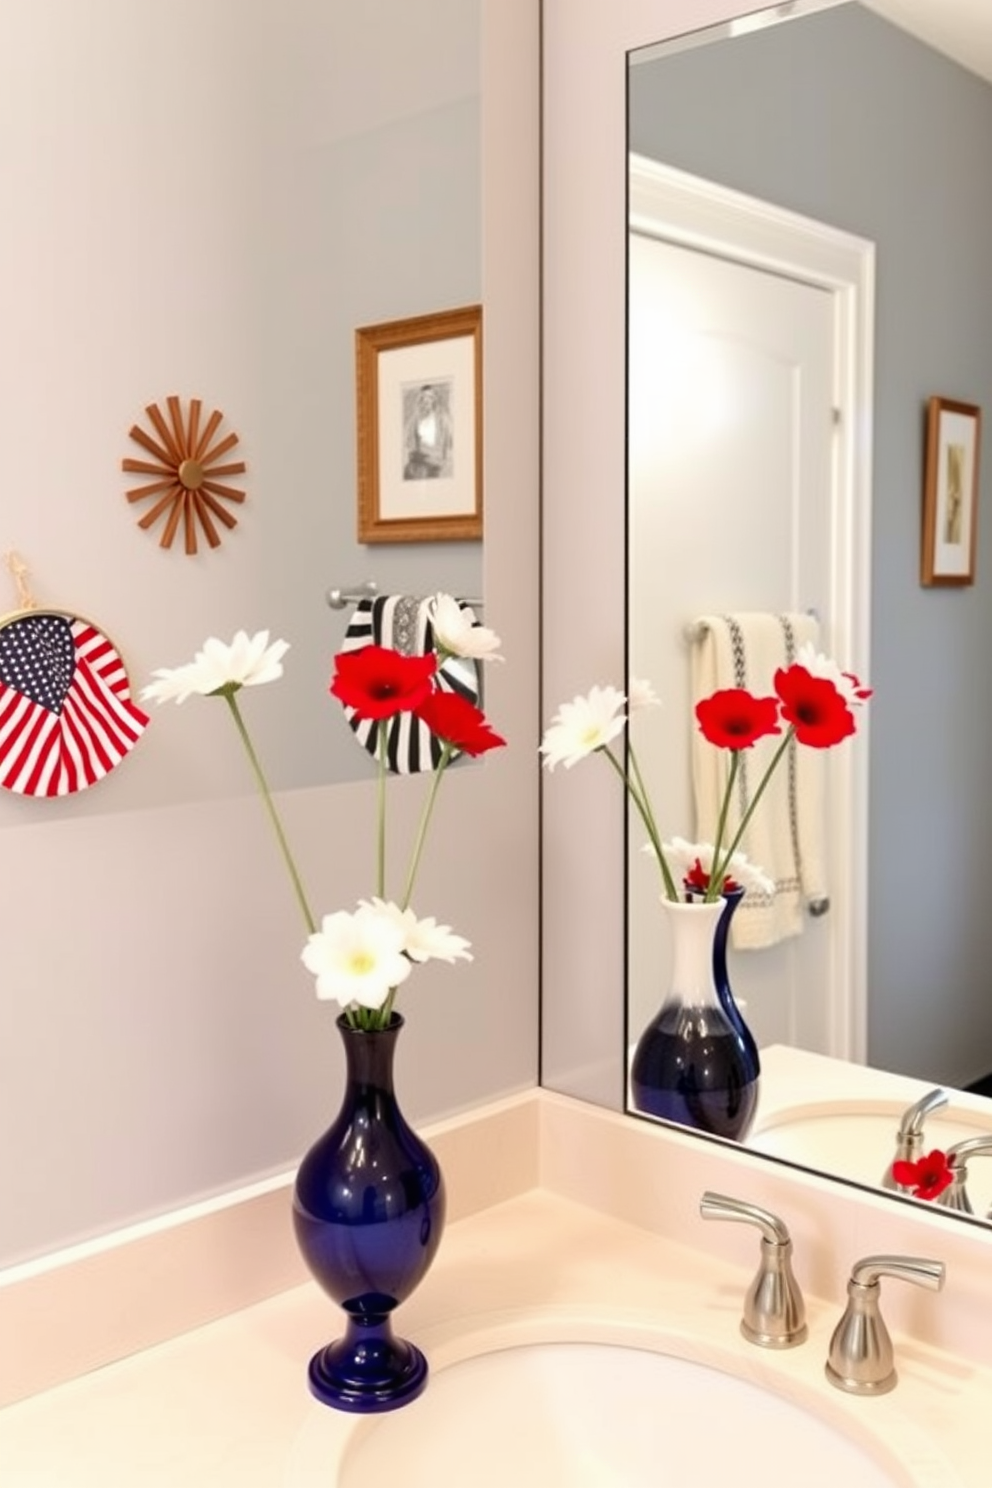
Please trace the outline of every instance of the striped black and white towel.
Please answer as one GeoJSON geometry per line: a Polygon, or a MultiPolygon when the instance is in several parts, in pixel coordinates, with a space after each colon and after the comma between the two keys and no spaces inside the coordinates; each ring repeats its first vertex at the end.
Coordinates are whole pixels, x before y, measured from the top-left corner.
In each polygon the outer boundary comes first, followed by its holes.
{"type": "MultiPolygon", "coordinates": [[[[358,600],[348,625],[340,650],[353,651],[372,644],[393,648],[404,655],[425,655],[433,649],[433,635],[429,614],[432,599],[406,595],[383,595],[358,600]]],[[[442,746],[425,724],[408,712],[402,712],[381,723],[386,730],[386,763],[391,774],[410,774],[433,771],[441,758],[442,746]]],[[[448,658],[437,673],[436,683],[441,690],[458,692],[475,706],[480,706],[481,683],[479,665],[472,658],[448,658]]],[[[379,721],[362,720],[351,708],[345,707],[345,715],[360,744],[376,759],[379,753],[379,721]]]]}
{"type": "MultiPolygon", "coordinates": [[[[826,751],[798,746],[793,740],[752,817],[741,845],[750,860],[775,882],[772,895],[749,889],[732,922],[731,937],[735,948],[762,948],[802,932],[806,913],[823,914],[829,905],[826,868],[826,751]]],[[[722,688],[745,688],[760,696],[772,695],[774,670],[792,664],[802,644],[819,645],[819,623],[814,615],[759,612],[702,616],[693,629],[698,638],[691,651],[692,704],[722,688]]],[[[693,713],[692,767],[698,838],[712,841],[729,771],[730,753],[709,744],[700,732],[693,713]]],[[[741,752],[736,791],[728,815],[728,828],[735,831],[781,739],[774,735],[741,752]]]]}

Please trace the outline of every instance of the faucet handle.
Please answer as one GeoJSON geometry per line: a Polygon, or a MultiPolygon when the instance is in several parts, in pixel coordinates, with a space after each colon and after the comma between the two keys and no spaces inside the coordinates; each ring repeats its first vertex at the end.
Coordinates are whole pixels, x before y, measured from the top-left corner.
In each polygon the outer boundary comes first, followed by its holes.
{"type": "Polygon", "coordinates": [[[750,1224],[761,1231],[759,1268],[745,1298],[740,1328],[744,1337],[754,1344],[770,1348],[788,1348],[802,1343],[807,1336],[804,1301],[791,1267],[792,1242],[785,1224],[778,1216],[745,1201],[707,1190],[700,1199],[701,1218],[731,1220],[750,1224]]]}
{"type": "Polygon", "coordinates": [[[935,1110],[947,1106],[949,1102],[949,1096],[946,1090],[937,1086],[926,1093],[904,1112],[900,1122],[899,1134],[922,1133],[924,1118],[935,1110]]]}
{"type": "Polygon", "coordinates": [[[852,1394],[873,1395],[888,1393],[898,1382],[891,1339],[880,1312],[880,1277],[887,1276],[905,1280],[937,1291],[943,1286],[945,1275],[944,1263],[931,1259],[889,1255],[874,1255],[855,1262],[847,1289],[848,1303],[844,1314],[832,1335],[825,1369],[828,1380],[838,1388],[852,1394]]]}
{"type": "Polygon", "coordinates": [[[882,1179],[882,1186],[887,1189],[899,1191],[902,1187],[895,1180],[893,1169],[896,1161],[915,1162],[921,1155],[923,1143],[923,1127],[925,1118],[933,1111],[947,1105],[949,1101],[948,1093],[942,1088],[936,1087],[927,1092],[903,1113],[896,1136],[896,1152],[882,1179]]]}
{"type": "Polygon", "coordinates": [[[877,1255],[864,1258],[854,1264],[850,1284],[867,1287],[877,1285],[883,1275],[912,1282],[934,1291],[941,1290],[945,1277],[945,1263],[930,1259],[891,1255],[877,1255]]]}

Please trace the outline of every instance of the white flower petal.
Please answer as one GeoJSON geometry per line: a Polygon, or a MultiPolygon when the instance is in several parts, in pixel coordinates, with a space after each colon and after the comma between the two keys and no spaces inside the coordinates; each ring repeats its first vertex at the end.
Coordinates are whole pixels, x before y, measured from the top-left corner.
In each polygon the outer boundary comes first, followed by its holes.
{"type": "Polygon", "coordinates": [[[451,926],[438,924],[434,916],[418,919],[412,908],[402,910],[393,902],[374,898],[369,901],[361,901],[362,906],[388,918],[402,930],[404,952],[413,962],[422,963],[436,958],[452,963],[457,959],[472,960],[469,942],[451,931],[451,926]]]}
{"type": "Polygon", "coordinates": [[[497,653],[501,643],[500,638],[493,631],[478,623],[471,607],[462,605],[451,595],[439,593],[431,600],[429,612],[436,643],[445,651],[455,656],[480,660],[504,660],[497,653]]]}
{"type": "Polygon", "coordinates": [[[172,669],[159,669],[152,674],[155,680],[142,691],[142,700],[181,702],[193,694],[208,696],[224,688],[256,685],[278,679],[282,674],[282,659],[290,645],[281,639],[269,645],[269,631],[263,630],[250,637],[242,630],[236,633],[231,643],[227,644],[214,637],[209,638],[191,662],[172,669]]]}
{"type": "Polygon", "coordinates": [[[180,703],[197,690],[195,669],[190,662],[185,665],[170,669],[157,669],[153,674],[155,680],[142,689],[141,700],[159,702],[173,701],[180,703]]]}
{"type": "Polygon", "coordinates": [[[594,686],[589,693],[561,706],[545,733],[539,752],[545,756],[544,763],[551,769],[561,762],[568,768],[603,747],[623,731],[626,721],[624,713],[625,695],[613,686],[594,686]]]}
{"type": "Polygon", "coordinates": [[[417,921],[408,935],[405,952],[416,962],[437,959],[452,963],[459,959],[472,960],[469,941],[452,932],[449,925],[439,925],[434,917],[427,917],[417,921]]]}
{"type": "Polygon", "coordinates": [[[366,900],[359,900],[359,908],[371,910],[399,925],[403,927],[406,917],[411,911],[403,911],[394,901],[388,901],[376,896],[366,900]]]}

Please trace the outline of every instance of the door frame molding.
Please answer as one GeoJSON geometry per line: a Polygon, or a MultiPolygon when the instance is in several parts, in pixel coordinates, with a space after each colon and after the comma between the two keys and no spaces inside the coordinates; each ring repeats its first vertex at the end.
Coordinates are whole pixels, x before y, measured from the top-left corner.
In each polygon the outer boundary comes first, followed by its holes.
{"type": "MultiPolygon", "coordinates": [[[[836,344],[834,405],[838,412],[838,440],[832,493],[830,587],[831,650],[861,676],[868,673],[870,639],[873,364],[875,250],[873,242],[633,153],[629,157],[628,231],[701,251],[814,286],[832,295],[836,344]]],[[[868,820],[868,717],[861,715],[856,747],[842,747],[832,759],[839,798],[850,805],[834,838],[838,861],[832,865],[830,1000],[827,1024],[830,1056],[863,1064],[867,1057],[868,820]]]]}

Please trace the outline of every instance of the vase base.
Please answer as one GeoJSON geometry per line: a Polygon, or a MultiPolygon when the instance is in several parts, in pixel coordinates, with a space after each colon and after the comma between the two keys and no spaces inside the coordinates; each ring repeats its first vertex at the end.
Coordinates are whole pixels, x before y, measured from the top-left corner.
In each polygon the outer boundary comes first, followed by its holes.
{"type": "Polygon", "coordinates": [[[402,1339],[391,1338],[386,1346],[369,1351],[364,1340],[357,1348],[347,1339],[339,1340],[320,1350],[311,1358],[308,1369],[308,1382],[312,1394],[322,1403],[336,1409],[358,1413],[384,1412],[401,1407],[419,1396],[427,1384],[428,1365],[424,1354],[412,1344],[402,1339]]]}

